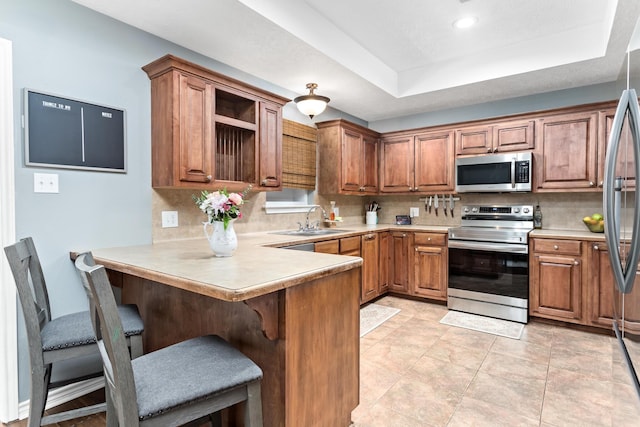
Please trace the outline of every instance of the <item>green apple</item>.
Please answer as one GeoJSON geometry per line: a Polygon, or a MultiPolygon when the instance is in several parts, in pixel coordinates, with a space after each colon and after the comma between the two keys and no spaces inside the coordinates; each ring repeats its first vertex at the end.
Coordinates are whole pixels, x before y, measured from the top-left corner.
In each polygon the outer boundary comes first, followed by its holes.
{"type": "Polygon", "coordinates": [[[596,213],[591,216],[592,219],[598,221],[602,220],[603,218],[602,214],[596,213]]]}

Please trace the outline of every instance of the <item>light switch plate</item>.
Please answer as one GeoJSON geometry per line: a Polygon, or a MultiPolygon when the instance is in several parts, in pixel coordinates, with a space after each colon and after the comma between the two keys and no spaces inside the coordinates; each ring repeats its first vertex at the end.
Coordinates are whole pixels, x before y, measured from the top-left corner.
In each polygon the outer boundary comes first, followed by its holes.
{"type": "Polygon", "coordinates": [[[34,193],[59,193],[59,178],[57,174],[34,173],[34,193]]]}
{"type": "Polygon", "coordinates": [[[162,211],[162,228],[167,228],[178,227],[178,212],[176,211],[162,211]]]}
{"type": "Polygon", "coordinates": [[[410,217],[418,217],[420,209],[417,207],[410,207],[410,217]]]}

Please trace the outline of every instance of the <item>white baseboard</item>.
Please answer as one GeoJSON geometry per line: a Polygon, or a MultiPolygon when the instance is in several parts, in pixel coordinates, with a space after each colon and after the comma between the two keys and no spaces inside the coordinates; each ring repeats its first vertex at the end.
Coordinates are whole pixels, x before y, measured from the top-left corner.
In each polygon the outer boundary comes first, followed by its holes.
{"type": "MultiPolygon", "coordinates": [[[[54,407],[70,401],[104,387],[105,384],[104,377],[99,377],[72,384],[55,389],[49,392],[46,407],[45,409],[50,409],[54,407]]],[[[31,401],[27,400],[19,403],[19,419],[24,419],[28,417],[29,413],[29,402],[31,401]]]]}

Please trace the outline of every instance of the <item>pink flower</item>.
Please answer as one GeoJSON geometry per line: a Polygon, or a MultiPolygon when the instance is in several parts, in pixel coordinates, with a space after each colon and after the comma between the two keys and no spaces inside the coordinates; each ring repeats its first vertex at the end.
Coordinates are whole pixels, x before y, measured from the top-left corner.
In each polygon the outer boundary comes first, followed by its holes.
{"type": "Polygon", "coordinates": [[[231,193],[228,198],[233,204],[239,206],[243,204],[243,200],[241,195],[237,193],[231,193]]]}

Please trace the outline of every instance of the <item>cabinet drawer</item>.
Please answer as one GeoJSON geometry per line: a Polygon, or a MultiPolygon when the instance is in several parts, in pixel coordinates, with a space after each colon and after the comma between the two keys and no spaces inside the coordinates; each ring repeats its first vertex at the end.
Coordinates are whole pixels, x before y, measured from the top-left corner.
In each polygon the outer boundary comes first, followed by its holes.
{"type": "Polygon", "coordinates": [[[315,242],[315,252],[318,252],[332,254],[339,254],[339,240],[328,240],[330,241],[315,242]]]}
{"type": "Polygon", "coordinates": [[[581,241],[545,239],[534,239],[534,252],[542,252],[563,254],[581,256],[581,241]]]}
{"type": "Polygon", "coordinates": [[[416,232],[414,235],[414,241],[415,245],[435,245],[442,246],[446,245],[446,235],[441,233],[424,233],[416,232]]]}
{"type": "Polygon", "coordinates": [[[360,248],[360,239],[359,235],[354,237],[349,237],[340,239],[340,253],[343,254],[346,252],[359,252],[360,248]]]}

